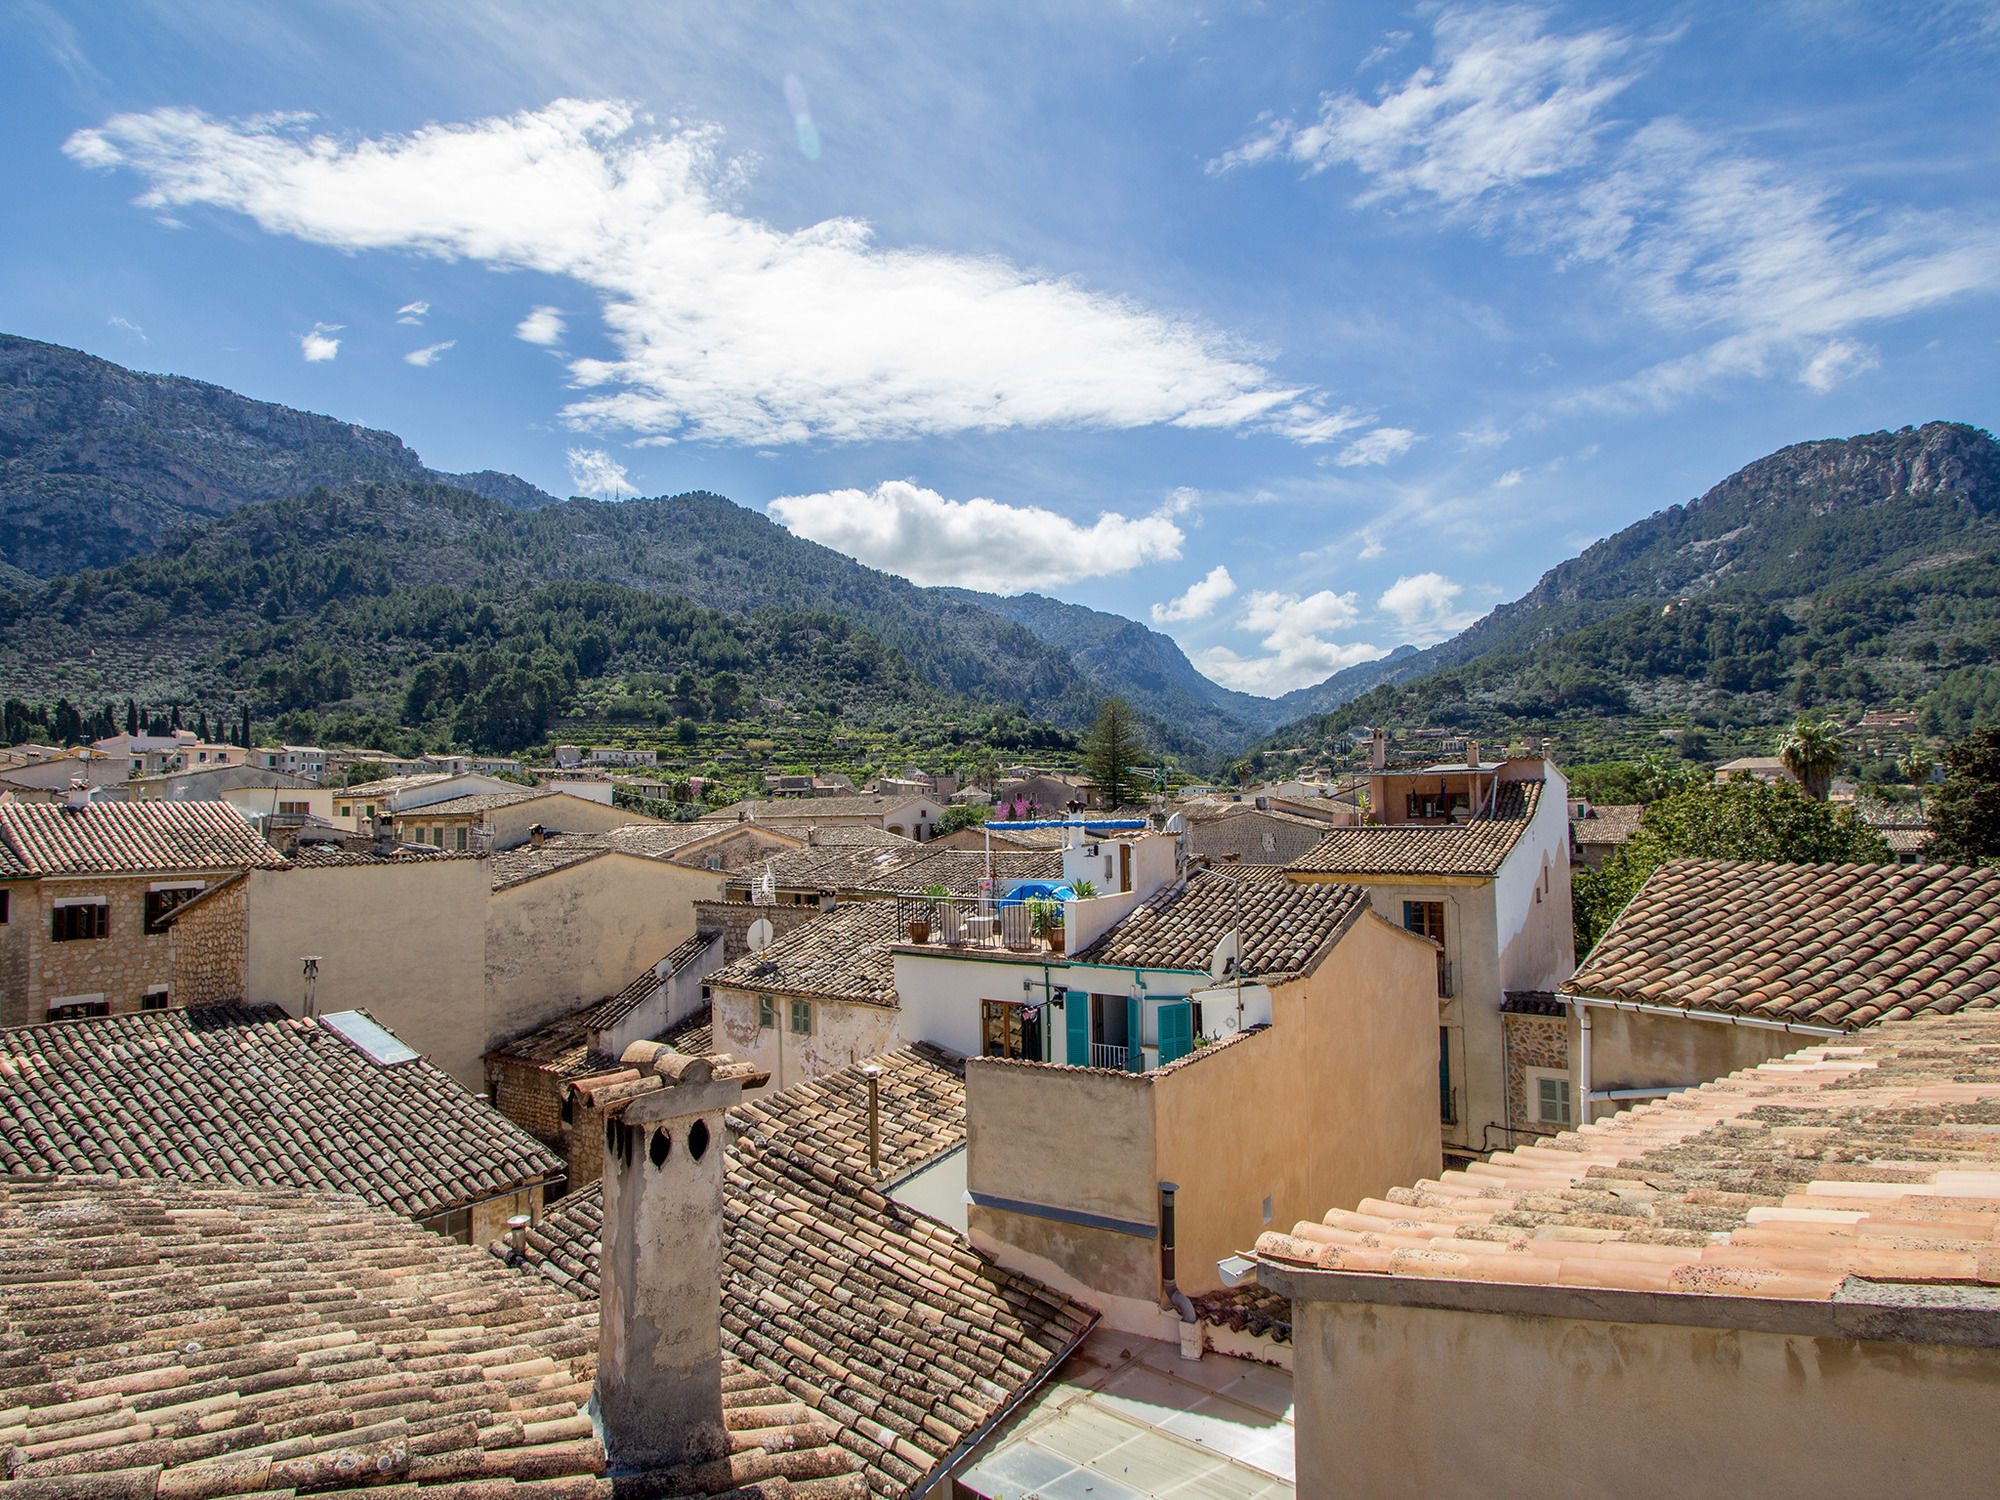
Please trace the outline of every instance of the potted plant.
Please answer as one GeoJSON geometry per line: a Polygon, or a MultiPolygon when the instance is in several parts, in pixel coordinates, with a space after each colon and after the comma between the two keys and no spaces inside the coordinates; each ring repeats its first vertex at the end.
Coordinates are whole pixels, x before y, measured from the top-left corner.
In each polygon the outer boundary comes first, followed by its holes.
{"type": "Polygon", "coordinates": [[[1059,953],[1063,952],[1064,928],[1062,905],[1047,897],[1036,897],[1029,902],[1030,930],[1035,937],[1046,940],[1051,952],[1059,953]]]}

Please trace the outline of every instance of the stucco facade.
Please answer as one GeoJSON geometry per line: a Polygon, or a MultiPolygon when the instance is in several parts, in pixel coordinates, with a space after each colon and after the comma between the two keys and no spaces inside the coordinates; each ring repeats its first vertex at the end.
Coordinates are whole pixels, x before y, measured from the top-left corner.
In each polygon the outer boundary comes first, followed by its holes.
{"type": "Polygon", "coordinates": [[[834,1072],[899,1045],[898,1012],[894,1007],[861,1001],[795,997],[779,992],[762,992],[769,1001],[769,1025],[760,1024],[759,992],[711,985],[715,1047],[770,1074],[768,1084],[745,1092],[775,1091],[834,1072]],[[806,1008],[807,1032],[793,1030],[793,1000],[806,1008]]]}
{"type": "Polygon", "coordinates": [[[1891,1494],[1970,1496],[1990,1492],[2000,1457],[2000,1432],[1990,1418],[2000,1383],[2000,1349],[1828,1336],[1831,1330],[1784,1332],[1302,1300],[1294,1303],[1296,1453],[1299,1496],[1379,1500],[1487,1500],[1495,1495],[1612,1495],[1681,1500],[1698,1476],[1734,1494],[1868,1500],[1891,1494]],[[1466,1410],[1466,1391],[1478,1391],[1477,1412],[1466,1410]]]}

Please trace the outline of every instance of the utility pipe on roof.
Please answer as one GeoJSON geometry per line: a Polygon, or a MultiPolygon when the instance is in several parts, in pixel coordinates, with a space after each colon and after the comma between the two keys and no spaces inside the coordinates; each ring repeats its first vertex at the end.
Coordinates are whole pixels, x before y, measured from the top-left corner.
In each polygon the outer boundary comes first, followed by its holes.
{"type": "Polygon", "coordinates": [[[1583,996],[1563,996],[1581,1015],[1586,1007],[1602,1008],[1754,1028],[1779,1030],[1804,1035],[1824,1037],[1844,1037],[1851,1034],[1849,1030],[1811,1025],[1806,1023],[1775,1020],[1679,1007],[1583,996]]]}

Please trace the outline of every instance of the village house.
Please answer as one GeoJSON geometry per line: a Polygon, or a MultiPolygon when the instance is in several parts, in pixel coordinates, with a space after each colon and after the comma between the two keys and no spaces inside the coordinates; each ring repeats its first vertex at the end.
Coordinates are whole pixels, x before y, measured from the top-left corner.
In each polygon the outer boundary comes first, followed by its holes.
{"type": "Polygon", "coordinates": [[[345,1012],[296,1019],[273,1007],[223,1006],[19,1028],[4,1033],[8,1067],[0,1071],[0,1103],[12,1120],[0,1143],[0,1173],[95,1172],[118,1176],[215,1179],[354,1195],[464,1243],[486,1243],[515,1213],[539,1217],[544,1187],[561,1173],[561,1160],[363,1013],[345,1012]]]}
{"type": "Polygon", "coordinates": [[[1261,796],[1250,802],[1205,802],[1184,804],[1180,810],[1188,825],[1187,842],[1190,854],[1220,864],[1287,865],[1307,854],[1326,833],[1330,821],[1282,810],[1261,796]]]}
{"type": "Polygon", "coordinates": [[[19,763],[0,771],[0,792],[25,801],[63,801],[72,785],[79,781],[94,789],[121,784],[131,773],[126,759],[87,747],[77,747],[19,763]]]}
{"type": "Polygon", "coordinates": [[[1447,1152],[1473,1156],[1504,1146],[1521,1123],[1508,1104],[1508,1031],[1502,1008],[1509,993],[1551,991],[1574,970],[1567,784],[1554,766],[1536,757],[1483,762],[1473,741],[1467,762],[1400,768],[1379,765],[1368,776],[1372,823],[1329,831],[1314,849],[1287,868],[1287,879],[1355,884],[1372,892],[1377,910],[1437,944],[1439,1109],[1447,1152]]]}
{"type": "Polygon", "coordinates": [[[1033,772],[1003,779],[994,790],[994,806],[1001,817],[1016,820],[1061,817],[1080,812],[1097,804],[1095,786],[1087,778],[1047,772],[1033,772]]]}
{"type": "Polygon", "coordinates": [[[173,992],[169,917],[179,905],[248,871],[281,868],[284,862],[241,814],[224,802],[97,802],[80,788],[64,803],[0,803],[0,1024],[9,1026],[158,1009],[180,1002],[173,992]]]}
{"type": "Polygon", "coordinates": [[[419,789],[408,800],[392,799],[389,814],[398,841],[461,851],[471,849],[505,850],[529,841],[536,829],[574,833],[603,832],[633,824],[658,824],[662,821],[627,809],[572,796],[559,789],[510,787],[499,792],[471,792],[449,797],[429,798],[430,788],[419,789]]]}
{"type": "Polygon", "coordinates": [[[2000,945],[2000,871],[1939,866],[1778,864],[1747,861],[1673,861],[1653,873],[1578,969],[1552,996],[1537,997],[1545,1012],[1538,1020],[1515,1019],[1514,1057],[1532,1056],[1539,1066],[1515,1065],[1510,1107],[1531,1129],[1556,1130],[1614,1112],[1628,1103],[1691,1088],[1806,1045],[1839,1041],[1886,1020],[2000,1006],[1993,954],[2000,945]]]}
{"type": "Polygon", "coordinates": [[[1599,870],[1631,840],[1643,821],[1644,806],[1639,804],[1593,805],[1581,799],[1571,799],[1572,850],[1576,862],[1593,871],[1599,870]]]}
{"type": "Polygon", "coordinates": [[[1781,758],[1774,756],[1757,757],[1752,756],[1738,758],[1716,765],[1713,774],[1714,782],[1723,783],[1738,779],[1751,779],[1770,784],[1785,784],[1798,785],[1798,779],[1781,758]]]}
{"type": "Polygon", "coordinates": [[[1751,1495],[1977,1494],[1989,1488],[2000,1445],[1987,1415],[2000,1369],[1993,1238],[2000,1221],[2000,1152],[1991,1123],[2000,1107],[2000,1013],[1981,1009],[1896,1022],[1816,1045],[1547,1140],[1358,1201],[1259,1238],[1254,1273],[1260,1285],[1293,1301],[1297,1463],[1301,1496],[1408,1497],[1542,1493],[1557,1474],[1561,1493],[1667,1493],[1693,1473],[1727,1475],[1730,1488],[1751,1495]],[[1466,1420],[1464,1391],[1479,1392],[1479,1419],[1466,1420]]]}
{"type": "Polygon", "coordinates": [[[641,825],[593,833],[554,833],[484,856],[447,850],[302,848],[291,861],[261,868],[177,912],[173,940],[173,980],[191,1003],[243,1000],[287,1009],[366,1009],[470,1089],[485,1087],[485,1053],[622,990],[639,971],[696,934],[696,902],[720,899],[728,874],[678,861],[665,839],[684,830],[691,839],[710,831],[695,825],[641,825]],[[307,958],[316,959],[310,984],[301,976],[307,958]]]}
{"type": "Polygon", "coordinates": [[[742,801],[704,814],[703,822],[753,821],[783,829],[854,827],[874,828],[923,842],[930,838],[933,826],[947,804],[932,793],[920,792],[895,795],[853,794],[742,801]]]}
{"type": "Polygon", "coordinates": [[[327,771],[327,758],[324,749],[313,746],[282,745],[275,747],[254,747],[245,752],[244,763],[254,767],[300,777],[315,784],[324,782],[327,771]]]}
{"type": "Polygon", "coordinates": [[[333,789],[333,819],[337,825],[351,831],[370,832],[377,818],[385,818],[429,804],[471,795],[502,795],[525,790],[517,784],[480,774],[429,771],[397,775],[333,789]]]}

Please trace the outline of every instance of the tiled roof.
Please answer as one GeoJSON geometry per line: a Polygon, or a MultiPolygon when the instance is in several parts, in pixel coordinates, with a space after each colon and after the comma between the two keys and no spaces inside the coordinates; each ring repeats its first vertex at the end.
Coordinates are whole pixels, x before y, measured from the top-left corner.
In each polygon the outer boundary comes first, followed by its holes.
{"type": "Polygon", "coordinates": [[[1258,881],[1245,883],[1239,890],[1217,874],[1199,871],[1184,883],[1166,887],[1070,959],[1071,963],[1207,972],[1216,943],[1241,927],[1243,976],[1273,979],[1310,971],[1324,952],[1371,906],[1368,894],[1359,887],[1329,882],[1258,881]]]}
{"type": "Polygon", "coordinates": [[[1495,816],[1455,825],[1376,825],[1333,830],[1312,850],[1291,866],[1303,873],[1385,876],[1463,875],[1494,876],[1533,818],[1543,789],[1541,782],[1504,782],[1499,785],[1495,816]]]}
{"type": "Polygon", "coordinates": [[[293,865],[304,868],[323,868],[387,864],[403,864],[444,860],[471,860],[487,858],[485,853],[449,850],[427,845],[398,845],[386,852],[378,852],[372,848],[345,848],[337,844],[301,844],[290,860],[293,865]]]}
{"type": "Polygon", "coordinates": [[[772,824],[815,822],[824,817],[875,817],[917,801],[929,802],[942,807],[947,800],[928,793],[914,793],[886,795],[860,794],[774,799],[748,799],[705,814],[703,821],[736,821],[746,817],[772,824]]]}
{"type": "Polygon", "coordinates": [[[814,828],[813,838],[817,844],[828,847],[855,846],[900,847],[913,849],[922,847],[916,840],[869,825],[832,825],[814,828]]]}
{"type": "MultiPolygon", "coordinates": [[[[1045,1375],[1096,1319],[1092,1312],[979,1256],[954,1231],[888,1198],[868,1173],[866,1085],[857,1067],[745,1103],[731,1112],[722,1332],[725,1352],[837,1427],[837,1442],[864,1465],[874,1494],[902,1495],[944,1456],[999,1415],[1009,1399],[1045,1375]]],[[[890,1179],[963,1143],[966,1133],[961,1065],[921,1044],[879,1056],[883,1178],[890,1179]]],[[[529,1234],[530,1256],[552,1279],[594,1296],[602,1207],[600,1184],[574,1194],[529,1234]]]]}
{"type": "Polygon", "coordinates": [[[712,986],[830,999],[851,1000],[887,1006],[896,1006],[893,960],[887,945],[902,938],[895,902],[866,901],[841,906],[778,937],[765,954],[750,953],[713,972],[706,981],[712,986]]]}
{"type": "MultiPolygon", "coordinates": [[[[590,1038],[595,1027],[591,1019],[597,1007],[560,1018],[488,1052],[485,1057],[571,1079],[615,1071],[622,1067],[619,1058],[591,1049],[590,1038]]],[[[707,1004],[654,1039],[683,1052],[705,1054],[712,1046],[711,1009],[707,1004]]]]}
{"type": "Polygon", "coordinates": [[[1877,825],[1877,829],[1894,855],[1921,854],[1927,847],[1933,835],[1933,830],[1927,825],[1889,825],[1877,825]]]}
{"type": "Polygon", "coordinates": [[[381,1067],[332,1032],[271,1007],[228,1007],[150,1012],[0,1031],[0,1172],[13,1175],[59,1172],[212,1179],[350,1193],[414,1218],[426,1217],[561,1173],[561,1159],[425,1059],[381,1067]]]}
{"type": "MultiPolygon", "coordinates": [[[[806,846],[786,851],[768,860],[775,884],[781,888],[838,892],[871,889],[892,872],[915,859],[925,858],[925,846],[909,842],[899,845],[858,845],[806,846]]],[[[732,873],[737,881],[761,879],[766,862],[755,862],[732,873]]]]}
{"type": "Polygon", "coordinates": [[[1290,1299],[1252,1283],[1225,1290],[1212,1291],[1190,1299],[1200,1322],[1268,1338],[1275,1343],[1290,1343],[1292,1334],[1293,1313],[1290,1299]]]}
{"type": "Polygon", "coordinates": [[[284,867],[285,859],[259,836],[249,820],[224,801],[93,802],[76,811],[57,803],[0,803],[0,837],[21,874],[54,875],[284,867]]]}
{"type": "Polygon", "coordinates": [[[476,814],[555,796],[561,794],[549,788],[519,788],[501,793],[468,794],[399,810],[397,817],[410,818],[476,814]]]}
{"type": "Polygon", "coordinates": [[[495,892],[503,891],[566,868],[603,856],[613,849],[602,833],[548,835],[540,848],[528,842],[488,856],[492,887],[495,892]]]}
{"type": "MultiPolygon", "coordinates": [[[[447,1500],[612,1500],[603,1449],[587,1413],[599,1340],[597,1309],[495,1260],[351,1198],[236,1186],[62,1178],[0,1185],[0,1444],[0,1474],[21,1497],[186,1497],[362,1491],[447,1500]]],[[[826,1423],[802,1420],[773,1427],[770,1410],[792,1399],[734,1361],[724,1361],[724,1411],[764,1410],[732,1426],[730,1458],[621,1481],[648,1495],[716,1494],[780,1472],[796,1482],[788,1494],[858,1498],[866,1494],[853,1457],[830,1443],[826,1423]]]]}
{"type": "Polygon", "coordinates": [[[1277,1263],[1398,1276],[1827,1301],[1849,1276],[1890,1283],[2000,1284],[2000,1016],[1984,1012],[1893,1024],[1856,1039],[1866,1045],[1815,1047],[1387,1195],[1259,1239],[1258,1255],[1277,1263]]]}
{"type": "Polygon", "coordinates": [[[629,854],[662,859],[673,856],[689,845],[715,836],[720,832],[715,825],[696,821],[683,823],[639,822],[624,824],[606,831],[601,836],[608,845],[629,854]]]}
{"type": "Polygon", "coordinates": [[[1589,818],[1571,820],[1574,839],[1579,844],[1622,844],[1629,841],[1639,828],[1645,810],[1643,805],[1593,806],[1589,818]]]}
{"type": "Polygon", "coordinates": [[[697,933],[679,944],[655,964],[641,970],[625,988],[581,1013],[586,1026],[605,1028],[614,1026],[655,993],[670,978],[703,954],[716,939],[717,934],[697,933]]]}
{"type": "Polygon", "coordinates": [[[1572,978],[1561,986],[1563,993],[1851,1029],[1886,1019],[2000,1004],[2000,871],[1937,866],[1795,865],[1756,862],[1674,861],[1659,867],[1618,917],[1572,978]]]}
{"type": "MultiPolygon", "coordinates": [[[[863,889],[884,894],[923,895],[934,885],[944,885],[953,896],[973,897],[979,893],[979,880],[989,872],[989,856],[983,851],[941,850],[870,877],[863,889]]],[[[990,868],[997,887],[1014,880],[1060,881],[1064,863],[1059,850],[1020,851],[995,849],[990,856],[990,868]]]]}
{"type": "Polygon", "coordinates": [[[452,779],[460,773],[445,773],[441,772],[394,776],[371,782],[333,789],[337,799],[353,798],[378,800],[452,779]]]}

